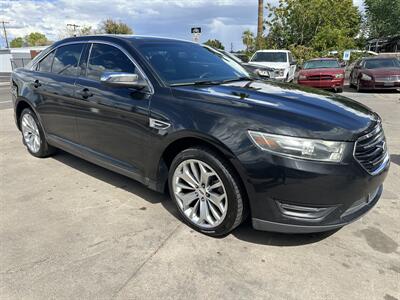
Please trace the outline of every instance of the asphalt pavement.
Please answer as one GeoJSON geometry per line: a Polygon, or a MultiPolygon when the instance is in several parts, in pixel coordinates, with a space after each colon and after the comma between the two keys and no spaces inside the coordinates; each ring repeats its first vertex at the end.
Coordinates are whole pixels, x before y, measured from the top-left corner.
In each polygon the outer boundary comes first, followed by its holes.
{"type": "Polygon", "coordinates": [[[12,106],[11,95],[10,91],[10,87],[8,83],[0,82],[0,110],[5,109],[11,108],[12,106]]]}
{"type": "MultiPolygon", "coordinates": [[[[5,107],[0,111],[0,299],[7,299],[336,299],[368,299],[395,300],[400,298],[400,98],[400,93],[359,93],[346,89],[344,94],[371,107],[382,116],[392,162],[381,199],[369,213],[354,223],[338,231],[323,234],[291,235],[278,234],[253,230],[248,221],[224,238],[211,238],[193,231],[179,220],[175,207],[168,196],[153,192],[136,182],[61,151],[55,156],[45,159],[38,159],[28,154],[21,142],[21,136],[14,123],[12,109],[5,107]]],[[[0,87],[0,105],[9,106],[9,96],[0,87]]]]}

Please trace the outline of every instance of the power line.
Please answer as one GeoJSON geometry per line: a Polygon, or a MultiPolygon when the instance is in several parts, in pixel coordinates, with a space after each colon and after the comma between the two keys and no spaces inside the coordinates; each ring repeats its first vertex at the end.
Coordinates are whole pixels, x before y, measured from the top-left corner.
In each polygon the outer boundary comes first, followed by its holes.
{"type": "Polygon", "coordinates": [[[82,26],[78,25],[79,24],[67,24],[67,27],[72,27],[73,29],[74,35],[76,38],[76,29],[82,26]]]}
{"type": "Polygon", "coordinates": [[[7,34],[5,26],[5,24],[6,24],[10,23],[7,21],[1,20],[3,21],[0,21],[1,24],[2,22],[4,34],[6,42],[6,47],[9,48],[9,46],[7,34]]]}

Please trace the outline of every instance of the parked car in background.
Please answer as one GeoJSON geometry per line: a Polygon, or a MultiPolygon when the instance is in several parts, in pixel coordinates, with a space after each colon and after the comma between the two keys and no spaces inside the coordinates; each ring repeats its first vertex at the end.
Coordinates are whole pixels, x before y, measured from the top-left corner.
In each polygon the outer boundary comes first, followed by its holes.
{"type": "Polygon", "coordinates": [[[263,66],[268,67],[274,69],[275,76],[273,77],[277,80],[281,80],[284,81],[289,82],[293,81],[295,75],[297,62],[293,57],[290,51],[286,50],[259,50],[254,53],[249,62],[250,65],[259,66],[263,66]]]}
{"type": "Polygon", "coordinates": [[[390,162],[380,117],[368,108],[350,99],[280,82],[255,79],[239,64],[193,42],[153,37],[119,36],[79,36],[58,41],[34,59],[29,67],[16,69],[12,74],[12,96],[16,125],[22,133],[22,141],[33,156],[44,158],[54,153],[55,148],[60,148],[89,161],[134,179],[159,192],[168,191],[182,219],[193,228],[208,235],[217,236],[229,233],[249,215],[255,229],[292,233],[302,233],[332,230],[345,226],[368,212],[379,201],[390,162]]]}
{"type": "Polygon", "coordinates": [[[275,77],[274,69],[267,67],[266,67],[262,65],[250,64],[243,61],[237,56],[225,50],[217,49],[216,50],[232,59],[243,66],[245,68],[250,72],[264,79],[274,79],[275,77]]]}
{"type": "Polygon", "coordinates": [[[249,59],[247,55],[242,53],[232,53],[235,57],[239,58],[242,62],[247,63],[249,62],[249,59]]]}
{"type": "Polygon", "coordinates": [[[358,91],[380,89],[388,89],[393,90],[400,89],[400,60],[394,57],[382,57],[376,56],[374,57],[363,58],[357,61],[352,70],[349,79],[351,87],[355,87],[358,91]]]}
{"type": "Polygon", "coordinates": [[[305,62],[299,73],[298,78],[298,84],[314,87],[316,88],[331,89],[335,90],[337,92],[341,93],[343,90],[345,71],[340,64],[337,59],[331,58],[317,58],[305,62]]]}

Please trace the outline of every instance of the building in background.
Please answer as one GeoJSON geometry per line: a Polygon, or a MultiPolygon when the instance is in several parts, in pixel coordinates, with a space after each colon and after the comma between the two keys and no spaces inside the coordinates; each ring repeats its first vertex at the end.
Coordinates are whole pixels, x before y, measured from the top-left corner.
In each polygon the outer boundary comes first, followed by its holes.
{"type": "Polygon", "coordinates": [[[0,49],[0,73],[10,73],[13,69],[25,66],[39,53],[49,46],[34,46],[32,47],[12,48],[0,49]]]}

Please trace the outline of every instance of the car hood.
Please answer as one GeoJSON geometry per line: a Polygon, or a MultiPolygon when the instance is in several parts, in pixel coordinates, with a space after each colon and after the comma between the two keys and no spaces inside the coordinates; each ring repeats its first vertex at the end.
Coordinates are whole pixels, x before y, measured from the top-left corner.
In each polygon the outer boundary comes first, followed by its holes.
{"type": "Polygon", "coordinates": [[[258,66],[262,66],[271,68],[276,69],[284,69],[290,66],[289,65],[287,62],[249,62],[250,65],[258,66]]]}
{"type": "Polygon", "coordinates": [[[311,75],[328,75],[343,74],[344,72],[344,70],[340,68],[320,68],[316,69],[304,69],[299,72],[299,74],[304,75],[310,76],[311,75]]]}
{"type": "Polygon", "coordinates": [[[211,112],[213,105],[226,105],[232,107],[231,113],[228,107],[222,110],[225,114],[235,114],[224,118],[234,118],[249,130],[255,130],[284,135],[343,141],[353,141],[359,136],[369,130],[376,122],[379,117],[364,105],[348,98],[312,88],[291,84],[262,81],[239,81],[220,85],[198,86],[186,86],[174,87],[172,91],[175,97],[208,102],[204,107],[204,111],[211,112]]]}
{"type": "Polygon", "coordinates": [[[375,75],[373,76],[382,75],[400,75],[400,68],[379,68],[377,69],[363,69],[362,72],[368,74],[375,75]]]}

